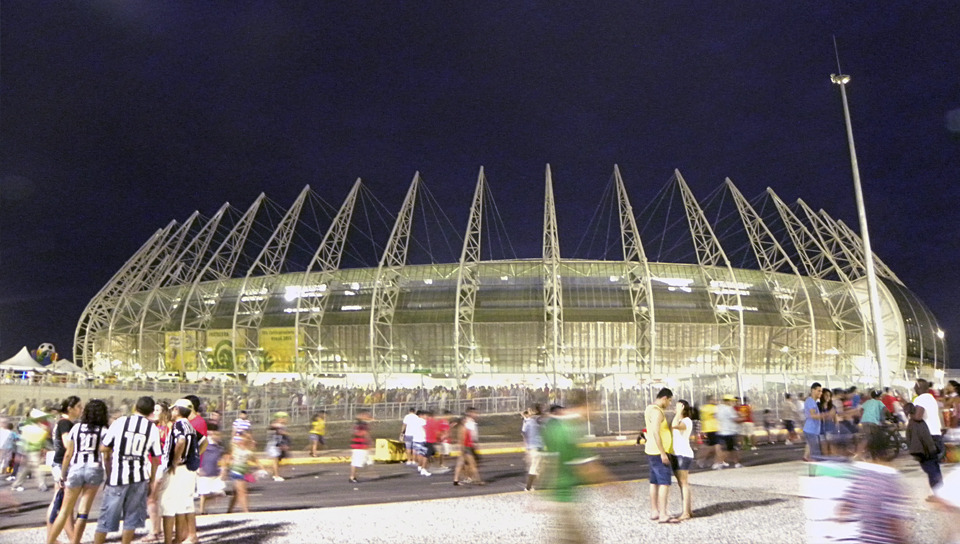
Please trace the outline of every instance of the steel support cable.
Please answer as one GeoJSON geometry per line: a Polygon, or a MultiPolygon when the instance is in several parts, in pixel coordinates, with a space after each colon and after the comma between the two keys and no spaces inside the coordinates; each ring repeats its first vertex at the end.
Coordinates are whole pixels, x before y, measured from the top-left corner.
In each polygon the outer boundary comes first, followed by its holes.
{"type": "MultiPolygon", "coordinates": [[[[486,208],[493,208],[492,213],[496,221],[493,221],[494,225],[499,227],[496,231],[499,243],[501,240],[500,236],[502,231],[503,238],[505,238],[513,259],[518,259],[516,251],[510,240],[509,235],[493,195],[492,191],[486,183],[485,185],[485,189],[489,204],[489,206],[485,206],[485,213],[487,212],[486,208]]],[[[491,247],[490,255],[493,255],[491,247]]]]}

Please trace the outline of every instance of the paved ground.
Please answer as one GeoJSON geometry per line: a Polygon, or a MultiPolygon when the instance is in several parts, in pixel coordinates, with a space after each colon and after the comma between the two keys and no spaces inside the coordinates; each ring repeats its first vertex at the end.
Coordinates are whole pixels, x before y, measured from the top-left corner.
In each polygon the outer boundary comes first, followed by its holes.
{"type": "MultiPolygon", "coordinates": [[[[203,542],[271,543],[317,542],[344,543],[389,542],[459,543],[486,542],[520,543],[554,541],[557,525],[550,503],[541,494],[516,491],[522,472],[517,454],[490,455],[487,459],[493,485],[485,487],[453,487],[448,479],[418,478],[399,465],[373,467],[378,478],[350,487],[342,478],[346,467],[332,463],[296,466],[305,475],[286,482],[261,484],[253,505],[283,509],[278,498],[301,486],[311,486],[330,481],[313,496],[341,502],[352,496],[361,504],[384,494],[402,502],[235,514],[216,514],[200,517],[199,524],[203,542]],[[440,495],[441,490],[469,493],[465,497],[428,499],[440,495]]],[[[605,462],[624,482],[584,489],[574,514],[567,514],[565,519],[581,522],[596,542],[663,542],[798,543],[808,541],[799,481],[807,465],[794,461],[763,464],[763,460],[794,455],[794,450],[779,445],[747,457],[745,469],[695,472],[691,475],[696,519],[674,526],[659,525],[645,518],[648,511],[647,481],[638,477],[645,471],[639,463],[642,458],[634,447],[609,448],[603,452],[605,462]]],[[[910,509],[911,525],[918,543],[944,543],[944,519],[922,500],[928,493],[924,476],[908,458],[898,462],[916,506],[910,509]]],[[[43,541],[42,529],[13,529],[0,532],[0,543],[30,544],[43,541]]],[[[674,512],[679,511],[679,495],[674,487],[671,499],[674,512]]],[[[0,523],[6,523],[9,511],[3,509],[0,523]]]]}

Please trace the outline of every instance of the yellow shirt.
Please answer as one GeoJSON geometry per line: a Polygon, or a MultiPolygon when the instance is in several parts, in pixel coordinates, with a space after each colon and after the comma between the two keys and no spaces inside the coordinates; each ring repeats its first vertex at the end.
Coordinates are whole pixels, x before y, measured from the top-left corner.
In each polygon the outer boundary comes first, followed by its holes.
{"type": "Polygon", "coordinates": [[[311,423],[311,429],[309,433],[319,435],[325,435],[325,429],[326,425],[325,420],[321,419],[317,419],[311,423]]]}
{"type": "Polygon", "coordinates": [[[701,428],[702,432],[706,433],[711,432],[717,432],[719,429],[719,425],[715,417],[717,409],[716,404],[706,404],[701,407],[699,411],[700,412],[701,428]]]}
{"type": "Polygon", "coordinates": [[[661,453],[657,446],[656,440],[652,435],[653,432],[659,432],[664,451],[664,453],[673,454],[672,433],[663,410],[655,404],[651,404],[646,409],[644,414],[646,427],[647,438],[644,452],[648,455],[653,455],[657,456],[661,453]],[[653,429],[654,422],[659,412],[660,420],[658,429],[653,429]]]}

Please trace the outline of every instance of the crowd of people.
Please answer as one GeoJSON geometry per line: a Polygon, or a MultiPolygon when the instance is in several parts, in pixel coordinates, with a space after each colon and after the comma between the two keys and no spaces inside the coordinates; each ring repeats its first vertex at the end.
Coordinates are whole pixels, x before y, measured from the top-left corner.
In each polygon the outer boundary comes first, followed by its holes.
{"type": "MultiPolygon", "coordinates": [[[[149,542],[197,542],[195,515],[232,489],[227,511],[248,511],[248,484],[259,479],[283,480],[279,468],[293,446],[288,427],[289,413],[276,411],[270,423],[262,461],[245,410],[228,427],[212,411],[203,416],[199,397],[191,394],[170,404],[146,396],[111,407],[112,402],[68,396],[53,410],[29,409],[16,427],[11,418],[0,418],[0,469],[15,491],[22,491],[29,475],[41,492],[49,489],[41,469],[44,451],[52,452],[50,463],[55,494],[48,509],[48,542],[53,544],[64,531],[72,542],[81,542],[93,502],[104,483],[94,542],[103,542],[108,534],[123,528],[122,542],[131,542],[135,530],[150,525],[149,542]]],[[[680,523],[694,516],[689,472],[694,464],[719,470],[741,467],[739,452],[775,442],[805,443],[804,461],[844,458],[856,460],[863,480],[899,490],[896,472],[888,470],[890,448],[898,446],[889,433],[905,429],[905,444],[928,478],[933,503],[944,481],[939,467],[946,453],[945,433],[960,433],[960,384],[951,379],[941,391],[919,378],[909,396],[889,390],[860,392],[854,387],[830,390],[815,382],[804,395],[785,394],[775,413],[769,407],[756,414],[747,398],[726,394],[697,406],[663,387],[643,412],[643,426],[636,443],[643,445],[649,468],[650,519],[667,524],[680,523]],[[681,513],[672,516],[667,507],[674,477],[681,495],[681,513]]],[[[610,479],[603,466],[580,446],[589,406],[583,390],[564,391],[563,404],[551,403],[546,411],[535,401],[523,415],[519,430],[526,448],[525,490],[547,487],[562,513],[580,484],[610,479]]],[[[400,424],[398,440],[403,443],[404,462],[424,478],[453,471],[452,485],[485,485],[480,470],[478,410],[469,407],[462,416],[427,407],[411,408],[400,424]],[[451,467],[454,450],[460,453],[451,467]]],[[[358,484],[372,457],[371,412],[360,409],[351,432],[350,484],[358,484]]],[[[315,413],[308,430],[311,456],[319,456],[326,443],[326,413],[315,413]]],[[[895,517],[881,529],[891,534],[900,530],[895,517]]],[[[854,509],[865,505],[852,496],[845,504],[854,509]]],[[[566,522],[565,528],[574,534],[583,529],[566,522]]]]}

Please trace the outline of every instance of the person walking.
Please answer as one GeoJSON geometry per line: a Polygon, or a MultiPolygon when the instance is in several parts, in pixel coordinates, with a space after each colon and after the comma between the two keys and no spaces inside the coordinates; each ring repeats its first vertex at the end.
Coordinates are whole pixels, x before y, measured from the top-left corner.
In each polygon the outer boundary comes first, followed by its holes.
{"type": "Polygon", "coordinates": [[[584,390],[573,390],[566,394],[567,407],[551,406],[550,416],[542,426],[545,463],[552,468],[546,472],[553,475],[549,496],[555,521],[554,532],[550,541],[582,544],[590,541],[587,527],[580,521],[584,514],[576,506],[576,490],[580,485],[606,482],[612,480],[610,473],[599,461],[597,456],[591,456],[580,444],[586,433],[587,399],[584,390]]]}
{"type": "Polygon", "coordinates": [[[20,440],[17,448],[20,454],[20,462],[16,472],[16,478],[12,485],[12,491],[22,492],[28,474],[32,472],[39,490],[44,493],[48,488],[45,482],[45,476],[41,469],[41,455],[50,432],[44,422],[47,417],[46,413],[36,409],[32,409],[22,425],[19,434],[20,440]]]}
{"type": "Polygon", "coordinates": [[[234,492],[227,509],[227,513],[232,513],[237,504],[244,513],[249,512],[248,499],[248,483],[255,481],[255,474],[251,470],[251,465],[256,465],[259,469],[259,473],[264,475],[268,473],[255,454],[253,440],[248,432],[244,432],[235,437],[231,444],[229,454],[224,458],[224,463],[229,469],[229,478],[233,483],[234,492]]]}
{"type": "Polygon", "coordinates": [[[543,415],[540,404],[535,404],[524,419],[521,430],[521,434],[523,438],[526,452],[527,470],[527,474],[525,486],[525,491],[532,491],[535,482],[539,474],[544,446],[542,435],[543,415]]]}
{"type": "Polygon", "coordinates": [[[711,395],[706,403],[700,409],[701,432],[704,434],[705,439],[699,449],[699,453],[698,466],[702,468],[708,464],[711,456],[715,459],[720,457],[720,446],[717,437],[718,424],[715,416],[717,409],[717,398],[711,395]]]}
{"type": "Polygon", "coordinates": [[[317,457],[321,448],[325,447],[326,421],[326,411],[320,411],[315,414],[311,423],[311,427],[309,433],[309,437],[311,446],[310,457],[317,457]]]}
{"type": "Polygon", "coordinates": [[[737,443],[737,438],[739,431],[739,416],[734,407],[735,397],[731,395],[724,395],[722,404],[718,406],[716,416],[718,423],[718,440],[720,444],[720,451],[716,463],[711,467],[716,471],[731,465],[728,461],[732,461],[734,468],[741,468],[737,443]]]}
{"type": "Polygon", "coordinates": [[[279,475],[279,467],[282,460],[289,456],[290,440],[287,430],[288,413],[281,411],[275,413],[271,424],[270,425],[266,453],[271,460],[271,467],[273,480],[279,482],[285,479],[279,475]]]}
{"type": "Polygon", "coordinates": [[[363,410],[358,413],[353,430],[351,442],[351,462],[349,483],[358,483],[357,475],[358,469],[365,467],[369,464],[369,449],[372,444],[369,428],[370,414],[369,410],[363,410]]]}
{"type": "Polygon", "coordinates": [[[476,421],[477,411],[475,407],[468,407],[458,426],[459,434],[460,455],[455,468],[453,486],[461,486],[460,477],[461,473],[465,474],[464,483],[471,482],[481,486],[487,484],[481,479],[478,468],[479,458],[476,450],[479,440],[478,426],[476,421]]]}
{"type": "Polygon", "coordinates": [[[117,531],[123,521],[122,544],[130,544],[137,529],[144,527],[147,514],[146,502],[151,482],[155,476],[156,468],[150,461],[149,455],[161,456],[163,452],[160,447],[159,432],[156,426],[146,418],[154,411],[155,402],[151,397],[145,396],[137,400],[134,414],[118,417],[111,425],[103,438],[102,448],[106,484],[94,540],[94,544],[104,544],[108,533],[117,531]]]}
{"type": "Polygon", "coordinates": [[[74,508],[79,499],[80,504],[71,538],[72,544],[78,544],[82,539],[88,517],[99,488],[104,479],[104,470],[101,457],[100,446],[103,442],[108,428],[108,417],[106,404],[102,400],[92,399],[84,408],[82,416],[63,439],[65,451],[61,467],[61,476],[64,489],[63,503],[48,535],[48,544],[54,544],[62,531],[69,526],[74,508]]]}
{"type": "Polygon", "coordinates": [[[673,451],[673,435],[664,412],[670,405],[673,395],[671,389],[663,388],[657,393],[656,400],[645,409],[644,418],[648,437],[645,446],[645,453],[648,459],[650,491],[651,519],[656,520],[660,523],[679,523],[677,519],[668,515],[667,508],[672,477],[670,455],[673,451]]]}
{"type": "Polygon", "coordinates": [[[677,411],[671,426],[673,435],[673,444],[674,454],[672,458],[672,467],[676,476],[681,494],[681,501],[683,509],[682,513],[676,520],[683,521],[692,518],[692,499],[689,481],[689,471],[693,461],[694,453],[690,445],[690,438],[693,425],[691,416],[692,410],[688,401],[680,399],[677,403],[677,411]]]}
{"type": "Polygon", "coordinates": [[[924,379],[917,379],[914,388],[916,395],[913,401],[914,409],[912,419],[925,423],[934,446],[935,450],[919,458],[920,467],[927,476],[930,488],[934,491],[941,485],[942,481],[940,462],[945,450],[942,434],[942,427],[939,407],[937,401],[930,393],[930,382],[924,379]]]}
{"type": "Polygon", "coordinates": [[[804,419],[803,431],[806,447],[803,461],[809,461],[818,460],[822,455],[820,436],[821,434],[821,422],[822,418],[818,402],[822,394],[822,386],[818,381],[811,384],[809,396],[805,399],[803,411],[805,420],[804,419]]]}
{"type": "MultiPolygon", "coordinates": [[[[60,416],[54,427],[53,436],[54,454],[50,468],[55,490],[55,495],[48,508],[47,515],[47,526],[48,534],[50,533],[61,509],[65,493],[63,482],[62,465],[66,451],[64,438],[70,431],[81,414],[83,409],[81,399],[74,395],[63,400],[59,408],[60,416]]],[[[73,540],[74,525],[71,507],[65,527],[69,539],[73,540]]]]}
{"type": "Polygon", "coordinates": [[[416,465],[416,453],[414,448],[413,431],[418,424],[419,417],[415,408],[411,407],[406,415],[403,419],[401,429],[399,434],[400,440],[404,443],[405,465],[416,465]]]}
{"type": "Polygon", "coordinates": [[[785,445],[790,445],[794,442],[800,440],[796,430],[796,423],[800,416],[798,412],[797,407],[790,393],[784,393],[784,399],[780,406],[781,419],[787,434],[785,445]]]}

